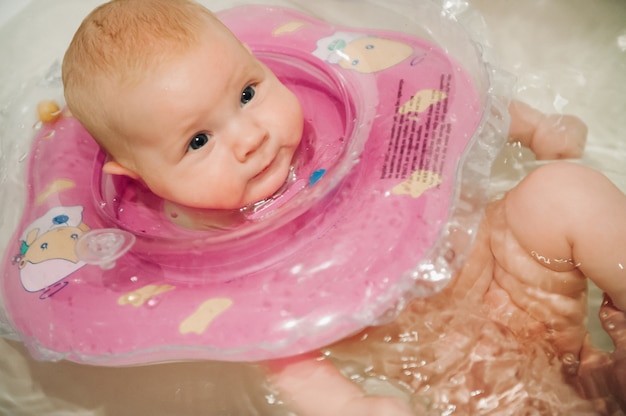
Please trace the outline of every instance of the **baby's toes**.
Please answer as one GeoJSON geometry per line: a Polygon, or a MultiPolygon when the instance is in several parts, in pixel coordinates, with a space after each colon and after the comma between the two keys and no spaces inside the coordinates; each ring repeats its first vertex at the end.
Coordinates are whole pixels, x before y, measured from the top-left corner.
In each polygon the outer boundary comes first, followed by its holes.
{"type": "Polygon", "coordinates": [[[603,327],[613,341],[615,348],[615,352],[619,355],[620,351],[626,354],[626,313],[616,308],[609,296],[605,294],[599,313],[600,320],[603,327]]]}
{"type": "Polygon", "coordinates": [[[622,410],[626,412],[626,313],[616,308],[609,296],[605,294],[600,310],[600,319],[603,327],[613,341],[614,345],[614,350],[611,356],[613,362],[608,383],[612,391],[613,396],[616,398],[622,410]]]}

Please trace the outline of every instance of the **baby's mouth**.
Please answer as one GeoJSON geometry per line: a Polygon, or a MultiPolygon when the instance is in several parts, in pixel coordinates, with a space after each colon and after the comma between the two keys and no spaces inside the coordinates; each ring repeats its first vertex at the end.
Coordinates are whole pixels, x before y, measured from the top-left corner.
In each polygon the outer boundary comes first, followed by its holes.
{"type": "Polygon", "coordinates": [[[264,174],[272,167],[275,162],[276,159],[275,158],[271,160],[269,164],[268,164],[253,177],[252,179],[254,179],[258,178],[264,174]]]}

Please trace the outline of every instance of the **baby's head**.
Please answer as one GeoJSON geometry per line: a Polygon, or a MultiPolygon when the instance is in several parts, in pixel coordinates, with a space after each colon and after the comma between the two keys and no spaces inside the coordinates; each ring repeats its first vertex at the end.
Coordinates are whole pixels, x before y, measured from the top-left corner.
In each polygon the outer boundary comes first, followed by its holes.
{"type": "Polygon", "coordinates": [[[63,63],[63,78],[67,106],[110,157],[104,168],[106,173],[125,175],[143,181],[155,194],[181,205],[202,208],[229,209],[239,208],[270,196],[283,184],[288,174],[292,158],[301,138],[303,121],[301,106],[297,99],[209,10],[190,0],[114,0],[97,8],[84,20],[67,50],[63,63]]]}

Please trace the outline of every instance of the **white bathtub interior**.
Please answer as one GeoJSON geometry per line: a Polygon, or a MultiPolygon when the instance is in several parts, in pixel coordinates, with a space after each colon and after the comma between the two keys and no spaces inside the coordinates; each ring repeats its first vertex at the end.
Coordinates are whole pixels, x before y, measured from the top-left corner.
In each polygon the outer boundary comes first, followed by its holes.
{"type": "MultiPolygon", "coordinates": [[[[621,136],[626,129],[626,3],[622,0],[531,0],[527,1],[449,0],[444,2],[450,9],[460,12],[465,24],[484,41],[486,51],[500,67],[516,76],[515,96],[544,111],[576,114],[589,125],[589,136],[586,153],[581,162],[603,172],[626,193],[626,142],[621,136]]],[[[274,398],[271,388],[261,387],[261,394],[243,397],[233,386],[263,385],[264,379],[258,368],[226,363],[174,363],[132,368],[99,368],[64,362],[54,363],[33,361],[19,342],[0,339],[0,414],[13,415],[208,415],[281,414],[285,412],[270,404],[274,398]]],[[[26,1],[0,0],[0,110],[10,104],[11,94],[43,74],[55,60],[59,60],[80,21],[100,0],[32,0],[26,1]]],[[[518,149],[512,146],[504,150],[494,177],[494,190],[511,184],[505,171],[527,171],[537,164],[529,156],[517,157],[518,149]]],[[[595,341],[606,349],[611,348],[610,342],[602,333],[595,318],[600,300],[599,290],[592,288],[590,319],[595,341]]],[[[322,0],[311,7],[335,7],[340,12],[343,0],[322,0]]],[[[203,0],[209,7],[220,9],[231,4],[226,0],[203,0]]],[[[342,14],[346,24],[358,26],[359,16],[342,14]]],[[[6,226],[0,236],[0,248],[4,247],[8,238],[6,226]]],[[[1,135],[0,140],[12,140],[1,135]]]]}

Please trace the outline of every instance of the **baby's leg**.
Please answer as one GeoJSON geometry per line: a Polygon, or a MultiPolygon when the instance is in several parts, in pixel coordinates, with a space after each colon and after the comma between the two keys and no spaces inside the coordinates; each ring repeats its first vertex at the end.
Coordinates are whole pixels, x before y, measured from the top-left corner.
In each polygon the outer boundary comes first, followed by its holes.
{"type": "Polygon", "coordinates": [[[410,416],[414,415],[406,402],[399,398],[378,396],[366,396],[360,388],[340,373],[338,369],[328,360],[311,355],[270,363],[271,379],[273,385],[287,398],[287,405],[296,411],[298,416],[327,416],[331,415],[352,416],[410,416]]]}
{"type": "MultiPolygon", "coordinates": [[[[609,356],[594,350],[588,345],[583,346],[580,356],[582,363],[576,380],[591,397],[598,397],[608,389],[615,398],[621,398],[623,407],[626,394],[626,299],[626,196],[603,175],[584,166],[567,163],[555,163],[539,168],[506,196],[506,213],[511,230],[522,247],[547,269],[559,272],[559,276],[545,273],[545,278],[537,282],[540,288],[549,288],[551,293],[567,294],[575,281],[577,273],[592,280],[613,299],[602,305],[600,317],[606,330],[615,341],[615,351],[609,356]],[[564,284],[566,278],[570,278],[570,285],[564,284]]],[[[566,345],[556,337],[554,341],[560,349],[567,349],[566,345]]],[[[566,334],[569,328],[561,325],[558,334],[566,334]]],[[[545,322],[555,319],[555,315],[547,315],[545,322]]],[[[561,308],[564,315],[568,309],[561,308]]]]}
{"type": "MultiPolygon", "coordinates": [[[[506,214],[511,231],[524,249],[546,267],[555,270],[576,269],[592,280],[601,289],[610,295],[617,307],[626,312],[626,196],[602,174],[582,165],[560,162],[543,166],[532,173],[506,196],[506,214]]],[[[559,281],[552,281],[552,285],[558,285],[559,281]]]]}

